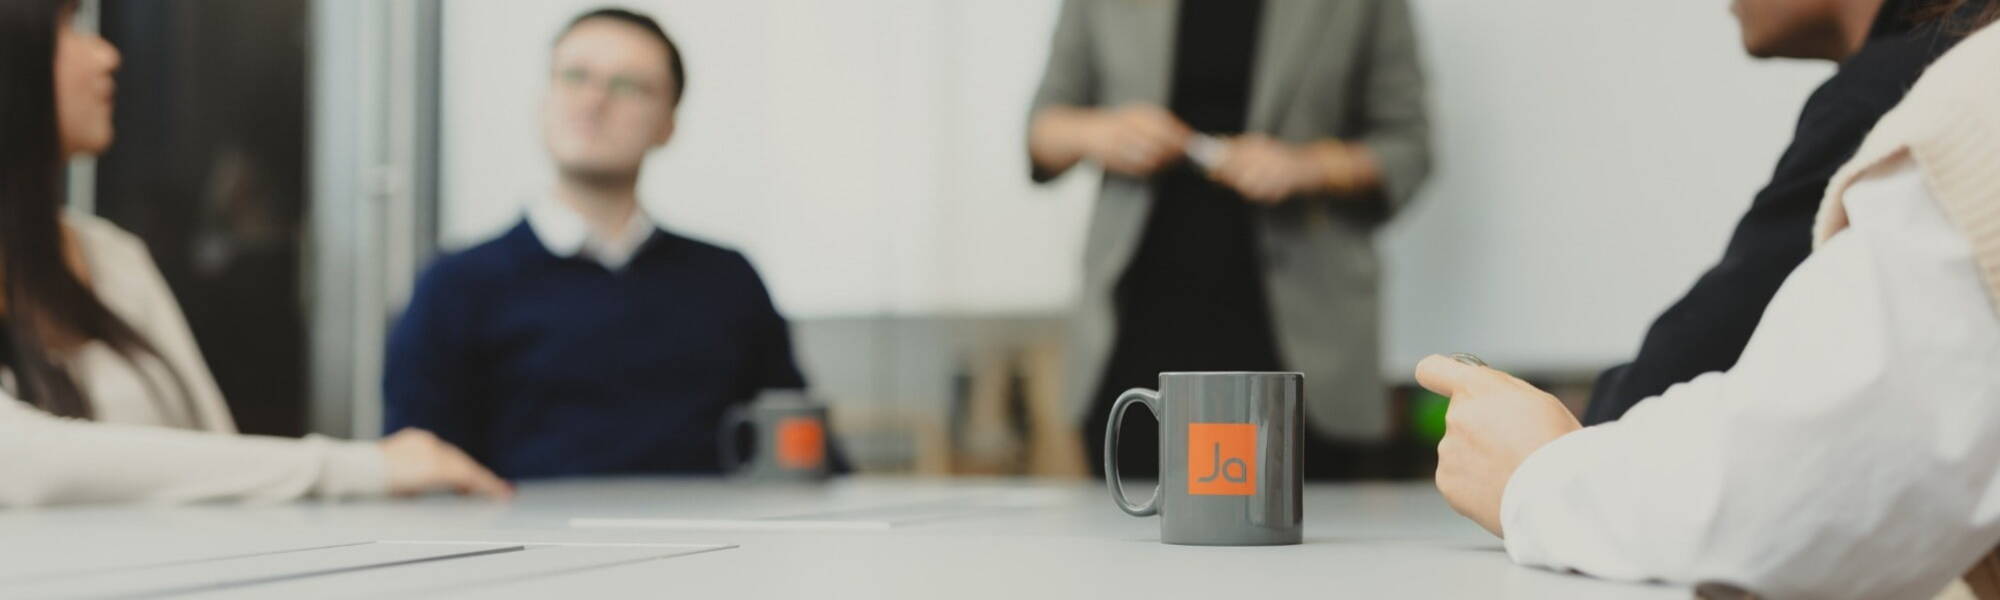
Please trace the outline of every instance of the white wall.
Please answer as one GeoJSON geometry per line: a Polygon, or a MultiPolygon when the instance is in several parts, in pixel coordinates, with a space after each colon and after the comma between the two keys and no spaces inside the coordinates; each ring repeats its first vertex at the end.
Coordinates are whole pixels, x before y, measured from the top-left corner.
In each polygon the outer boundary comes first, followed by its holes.
{"type": "MultiPolygon", "coordinates": [[[[893,1],[851,2],[682,0],[631,3],[661,19],[686,55],[689,84],[676,140],[650,160],[640,194],[672,226],[745,251],[761,270],[782,309],[796,317],[860,314],[1030,310],[1059,306],[1072,294],[1090,183],[1079,178],[1054,189],[1028,183],[1020,132],[1054,5],[1049,3],[893,1]]],[[[444,16],[443,241],[452,247],[487,237],[514,222],[524,198],[545,190],[552,176],[533,119],[545,85],[548,43],[567,18],[602,3],[598,0],[542,2],[480,0],[449,2],[444,16]]]]}
{"type": "MultiPolygon", "coordinates": [[[[1803,98],[1827,66],[1754,62],[1742,56],[1724,2],[1414,0],[1433,90],[1440,168],[1422,200],[1386,233],[1389,366],[1399,372],[1420,354],[1443,350],[1473,350],[1502,365],[1532,368],[1593,368],[1631,353],[1646,323],[1718,255],[1729,228],[1775,161],[1803,98]]],[[[651,159],[641,192],[647,204],[682,230],[744,250],[760,268],[783,310],[795,317],[871,314],[956,314],[1061,310],[1073,298],[1093,176],[1084,173],[1045,189],[1027,183],[1021,137],[1027,101],[1038,79],[1056,0],[648,0],[629,3],[658,16],[684,49],[690,79],[677,141],[651,159]]],[[[524,200],[546,188],[551,175],[532,118],[544,88],[548,42],[565,19],[602,1],[449,0],[444,15],[443,240],[459,247],[509,226],[524,200]]]]}
{"type": "Polygon", "coordinates": [[[1426,352],[1473,351],[1502,366],[1533,369],[1587,369],[1630,358],[1650,321],[1719,256],[1731,229],[1775,164],[1806,95],[1832,69],[1828,65],[1753,61],[1742,54],[1726,1],[1552,1],[1414,0],[1433,89],[1439,168],[1420,204],[1394,224],[1380,244],[1389,253],[1387,368],[1402,373],[1426,352]]]}

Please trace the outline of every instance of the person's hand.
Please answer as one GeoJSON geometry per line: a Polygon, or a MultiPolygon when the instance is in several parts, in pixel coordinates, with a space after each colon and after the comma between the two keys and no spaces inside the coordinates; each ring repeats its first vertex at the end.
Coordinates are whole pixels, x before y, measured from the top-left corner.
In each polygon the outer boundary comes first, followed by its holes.
{"type": "Polygon", "coordinates": [[[479,464],[455,446],[422,429],[402,429],[378,443],[387,460],[391,493],[402,496],[416,495],[441,490],[494,498],[509,498],[513,492],[513,487],[479,464]]]}
{"type": "Polygon", "coordinates": [[[1129,104],[1120,107],[1099,111],[1088,120],[1087,130],[1083,132],[1087,154],[1110,172],[1133,176],[1147,176],[1181,158],[1192,130],[1165,108],[1149,104],[1129,104]]]}
{"type": "Polygon", "coordinates": [[[1229,139],[1221,163],[1207,173],[1210,178],[1233,189],[1250,202],[1267,205],[1276,204],[1297,193],[1319,187],[1326,178],[1324,167],[1306,148],[1297,147],[1261,134],[1252,133],[1229,139]]]}
{"type": "Polygon", "coordinates": [[[1422,387],[1450,398],[1445,420],[1447,431],[1437,447],[1438,461],[1435,483],[1452,508],[1498,536],[1504,537],[1500,521],[1501,502],[1507,483],[1518,466],[1535,451],[1550,442],[1581,427],[1574,415],[1555,397],[1499,370],[1466,364],[1434,354],[1422,360],[1416,368],[1416,379],[1422,387]]]}
{"type": "Polygon", "coordinates": [[[1356,192],[1372,186],[1377,171],[1372,157],[1364,147],[1328,140],[1304,146],[1285,143],[1263,134],[1252,133],[1229,139],[1221,163],[1209,171],[1210,178],[1233,189],[1251,202],[1268,205],[1277,204],[1292,196],[1315,191],[1356,192]]]}

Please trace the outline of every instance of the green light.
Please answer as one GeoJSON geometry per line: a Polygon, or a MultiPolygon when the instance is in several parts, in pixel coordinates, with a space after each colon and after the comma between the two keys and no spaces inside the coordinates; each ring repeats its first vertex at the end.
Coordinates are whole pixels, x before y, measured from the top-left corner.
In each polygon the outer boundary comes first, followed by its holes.
{"type": "Polygon", "coordinates": [[[1443,396],[1427,390],[1418,390],[1410,398],[1411,421],[1413,432],[1417,438],[1434,445],[1445,435],[1445,417],[1450,400],[1443,396]]]}

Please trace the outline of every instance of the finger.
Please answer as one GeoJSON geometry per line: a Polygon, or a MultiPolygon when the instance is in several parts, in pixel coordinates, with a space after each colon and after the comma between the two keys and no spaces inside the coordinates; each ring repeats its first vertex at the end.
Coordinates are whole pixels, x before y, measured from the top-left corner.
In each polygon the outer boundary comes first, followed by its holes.
{"type": "Polygon", "coordinates": [[[1142,161],[1146,166],[1157,168],[1165,165],[1181,157],[1181,152],[1170,146],[1149,142],[1142,161]]]}
{"type": "Polygon", "coordinates": [[[1121,130],[1115,132],[1109,139],[1105,151],[1114,158],[1124,161],[1130,161],[1132,157],[1145,151],[1151,144],[1144,136],[1131,131],[1121,130]]]}
{"type": "Polygon", "coordinates": [[[1243,195],[1245,200],[1253,204],[1262,205],[1272,204],[1278,195],[1273,188],[1263,184],[1257,184],[1247,188],[1243,195]]]}
{"type": "Polygon", "coordinates": [[[1282,185],[1276,170],[1267,165],[1261,165],[1251,169],[1246,178],[1246,197],[1259,202],[1269,202],[1272,198],[1282,195],[1282,185]]]}
{"type": "Polygon", "coordinates": [[[1118,159],[1116,171],[1131,175],[1147,175],[1158,169],[1161,161],[1154,156],[1136,153],[1118,159]]]}
{"type": "Polygon", "coordinates": [[[1266,148],[1248,144],[1233,146],[1230,155],[1238,162],[1246,177],[1261,180],[1269,177],[1276,172],[1279,161],[1279,157],[1266,148]]]}
{"type": "Polygon", "coordinates": [[[512,496],[512,487],[490,471],[467,459],[459,463],[457,479],[459,479],[457,484],[463,493],[490,498],[503,499],[512,496]]]}
{"type": "Polygon", "coordinates": [[[1160,149],[1161,153],[1177,154],[1184,151],[1189,137],[1187,133],[1170,129],[1146,128],[1137,132],[1148,145],[1160,149]]]}
{"type": "Polygon", "coordinates": [[[1137,173],[1140,169],[1140,164],[1125,153],[1114,151],[1109,155],[1098,158],[1100,162],[1106,170],[1118,173],[1137,173]]]}
{"type": "Polygon", "coordinates": [[[1184,145],[1188,137],[1192,135],[1191,129],[1169,113],[1162,111],[1155,113],[1147,113],[1134,120],[1134,128],[1136,132],[1161,145],[1176,147],[1184,145]]]}
{"type": "Polygon", "coordinates": [[[1430,391],[1449,397],[1455,397],[1461,392],[1469,389],[1474,382],[1486,377],[1493,377],[1496,372],[1489,369],[1465,364],[1445,356],[1433,354],[1421,360],[1416,367],[1415,376],[1420,385],[1430,391]]]}
{"type": "Polygon", "coordinates": [[[459,468],[463,474],[462,478],[471,494],[490,498],[503,499],[511,497],[513,492],[513,486],[474,460],[460,452],[459,468]]]}
{"type": "Polygon", "coordinates": [[[1259,164],[1270,162],[1276,151],[1280,149],[1272,140],[1257,135],[1240,136],[1235,139],[1232,148],[1239,150],[1241,154],[1259,164]]]}
{"type": "Polygon", "coordinates": [[[1251,198],[1256,203],[1267,205],[1273,205],[1278,203],[1284,199],[1286,194],[1282,186],[1274,185],[1268,185],[1259,189],[1251,198]]]}
{"type": "Polygon", "coordinates": [[[1231,180],[1235,178],[1240,170],[1240,166],[1234,157],[1235,153],[1225,151],[1218,160],[1206,171],[1211,180],[1228,185],[1231,180]]]}
{"type": "Polygon", "coordinates": [[[1248,200],[1255,200],[1262,192],[1262,181],[1255,176],[1254,172],[1246,172],[1238,176],[1232,187],[1238,194],[1248,200]]]}
{"type": "Polygon", "coordinates": [[[1166,133],[1177,136],[1191,133],[1190,128],[1171,111],[1156,105],[1148,105],[1141,115],[1146,122],[1166,133]]]}
{"type": "Polygon", "coordinates": [[[1246,181],[1240,167],[1228,165],[1223,165],[1209,172],[1210,179],[1230,189],[1240,193],[1244,190],[1246,181]]]}
{"type": "Polygon", "coordinates": [[[1272,205],[1277,203],[1285,196],[1278,186],[1264,185],[1253,190],[1246,198],[1253,203],[1263,205],[1272,205]]]}
{"type": "Polygon", "coordinates": [[[1269,161],[1250,166],[1247,175],[1247,179],[1255,183],[1259,189],[1269,189],[1277,185],[1282,175],[1279,168],[1269,161]]]}
{"type": "Polygon", "coordinates": [[[1157,161],[1159,154],[1151,145],[1135,145],[1125,149],[1121,161],[1135,168],[1148,169],[1157,161]]]}
{"type": "Polygon", "coordinates": [[[443,464],[439,470],[445,479],[445,483],[457,492],[495,498],[506,498],[512,495],[512,485],[500,478],[456,446],[448,443],[441,443],[440,460],[443,464]]]}
{"type": "Polygon", "coordinates": [[[1115,161],[1128,168],[1150,171],[1169,161],[1179,157],[1182,151],[1178,145],[1140,132],[1128,132],[1112,147],[1116,153],[1115,161]]]}
{"type": "Polygon", "coordinates": [[[1231,142],[1226,146],[1222,146],[1222,162],[1218,162],[1213,171],[1230,180],[1241,180],[1244,175],[1244,168],[1250,167],[1250,160],[1245,156],[1241,145],[1231,142]]]}

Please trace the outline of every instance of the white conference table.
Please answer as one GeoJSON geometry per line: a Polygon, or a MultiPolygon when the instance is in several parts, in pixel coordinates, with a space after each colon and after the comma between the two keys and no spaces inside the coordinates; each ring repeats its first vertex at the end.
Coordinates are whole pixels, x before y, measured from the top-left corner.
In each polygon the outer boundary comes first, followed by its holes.
{"type": "Polygon", "coordinates": [[[1157,520],[1128,517],[1114,508],[1100,483],[1072,481],[851,478],[820,486],[792,486],[691,479],[645,478],[526,483],[509,503],[446,497],[377,502],[171,507],[85,507],[0,511],[0,598],[127,598],[134,597],[311,598],[458,597],[497,598],[1210,598],[1687,598],[1687,588],[1613,583],[1511,565],[1497,540],[1452,513],[1428,484],[1308,485],[1304,545],[1276,547],[1191,547],[1160,544],[1157,520]]]}

